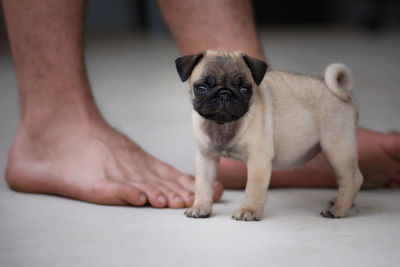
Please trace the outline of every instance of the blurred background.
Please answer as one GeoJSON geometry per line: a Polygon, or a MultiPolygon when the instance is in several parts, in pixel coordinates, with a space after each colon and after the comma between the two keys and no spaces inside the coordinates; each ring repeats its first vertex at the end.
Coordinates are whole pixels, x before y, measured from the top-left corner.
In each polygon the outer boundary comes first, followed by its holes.
{"type": "MultiPolygon", "coordinates": [[[[259,26],[275,26],[279,25],[292,26],[324,26],[331,25],[352,26],[367,30],[381,31],[391,27],[399,26],[400,22],[400,1],[396,0],[337,0],[333,1],[305,0],[301,1],[295,0],[267,1],[259,0],[253,0],[256,21],[259,26]]],[[[86,25],[87,32],[141,31],[145,33],[156,35],[162,35],[169,34],[155,0],[114,0],[111,2],[107,0],[93,0],[88,2],[86,25]]],[[[2,38],[4,37],[5,30],[3,16],[0,22],[2,38]]]]}

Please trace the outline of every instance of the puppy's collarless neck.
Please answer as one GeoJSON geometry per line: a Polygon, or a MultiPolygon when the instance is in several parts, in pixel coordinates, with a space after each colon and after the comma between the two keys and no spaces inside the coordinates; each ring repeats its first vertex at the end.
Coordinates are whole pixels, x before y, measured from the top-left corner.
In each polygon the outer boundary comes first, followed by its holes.
{"type": "Polygon", "coordinates": [[[203,122],[203,129],[210,139],[213,145],[217,150],[220,149],[227,147],[229,143],[233,140],[237,133],[240,125],[240,121],[226,122],[228,123],[219,124],[210,120],[204,119],[203,122]]]}

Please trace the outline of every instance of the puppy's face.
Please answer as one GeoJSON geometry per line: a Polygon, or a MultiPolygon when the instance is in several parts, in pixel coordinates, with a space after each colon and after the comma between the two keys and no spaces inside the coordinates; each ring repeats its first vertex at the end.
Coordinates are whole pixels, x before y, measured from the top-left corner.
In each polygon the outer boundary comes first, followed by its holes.
{"type": "Polygon", "coordinates": [[[250,101],[253,94],[253,90],[259,85],[266,71],[267,65],[262,61],[249,57],[241,52],[229,52],[207,51],[194,55],[190,55],[179,58],[176,61],[177,70],[183,82],[189,78],[191,90],[192,101],[194,109],[203,117],[219,124],[230,122],[237,120],[247,113],[249,109],[250,101]]]}

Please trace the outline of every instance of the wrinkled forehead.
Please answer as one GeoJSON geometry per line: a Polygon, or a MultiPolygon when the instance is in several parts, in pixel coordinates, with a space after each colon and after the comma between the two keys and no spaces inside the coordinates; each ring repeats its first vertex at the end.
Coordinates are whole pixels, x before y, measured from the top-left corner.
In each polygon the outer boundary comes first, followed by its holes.
{"type": "Polygon", "coordinates": [[[245,64],[244,60],[240,57],[234,55],[226,54],[220,54],[216,55],[208,55],[202,59],[202,60],[194,70],[191,76],[190,80],[191,84],[198,82],[204,82],[220,84],[233,83],[237,82],[241,80],[246,80],[249,74],[251,75],[245,64]]]}

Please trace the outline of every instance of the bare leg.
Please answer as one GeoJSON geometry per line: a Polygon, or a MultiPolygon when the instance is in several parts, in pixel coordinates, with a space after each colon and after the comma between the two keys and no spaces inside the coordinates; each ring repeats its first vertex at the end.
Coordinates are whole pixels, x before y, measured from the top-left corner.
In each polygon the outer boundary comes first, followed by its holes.
{"type": "Polygon", "coordinates": [[[217,1],[203,0],[181,1],[171,0],[159,0],[158,2],[174,37],[183,54],[194,54],[207,49],[220,50],[241,50],[245,52],[250,56],[265,60],[261,45],[257,34],[254,22],[251,2],[247,0],[219,0],[217,1]]]}
{"type": "MultiPolygon", "coordinates": [[[[180,208],[192,205],[194,185],[192,178],[179,172],[172,167],[152,157],[126,137],[109,126],[104,120],[97,108],[92,97],[86,73],[83,54],[82,25],[85,1],[79,0],[66,1],[62,0],[3,0],[9,36],[17,75],[22,115],[19,129],[9,155],[6,177],[9,184],[14,190],[38,193],[51,193],[96,203],[121,205],[125,204],[142,205],[148,201],[153,207],[165,207],[180,208]]],[[[215,199],[222,195],[222,187],[217,184],[215,199]]]]}
{"type": "MultiPolygon", "coordinates": [[[[264,59],[262,48],[255,28],[250,1],[244,0],[196,0],[190,1],[168,0],[158,0],[159,4],[174,36],[183,54],[193,54],[207,49],[224,50],[241,50],[254,57],[264,59]]],[[[383,134],[367,130],[361,129],[358,132],[359,147],[358,151],[360,168],[365,180],[363,188],[374,188],[389,185],[393,187],[400,187],[400,134],[383,134]]],[[[288,171],[273,171],[270,187],[336,187],[335,177],[331,168],[322,156],[318,156],[301,168],[288,171]]],[[[246,166],[236,161],[222,158],[219,170],[219,179],[226,186],[230,188],[244,188],[246,183],[246,166]]]]}

